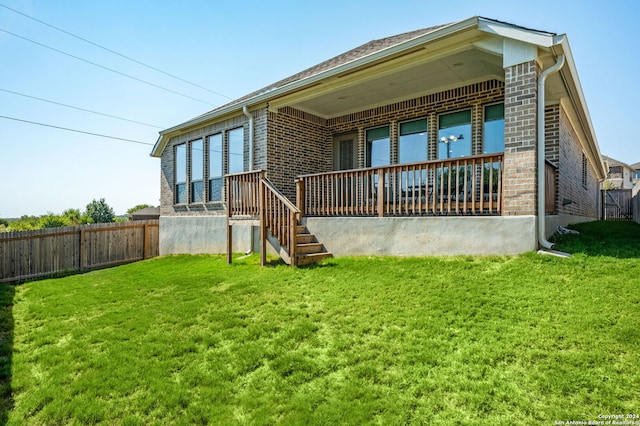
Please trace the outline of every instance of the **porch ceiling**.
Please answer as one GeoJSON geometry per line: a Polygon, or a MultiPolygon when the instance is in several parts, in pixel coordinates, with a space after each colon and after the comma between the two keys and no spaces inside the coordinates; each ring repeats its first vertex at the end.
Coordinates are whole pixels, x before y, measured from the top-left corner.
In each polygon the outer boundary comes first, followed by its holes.
{"type": "Polygon", "coordinates": [[[502,56],[490,51],[485,51],[468,44],[450,54],[435,57],[424,50],[415,51],[395,60],[395,64],[382,64],[344,76],[340,76],[302,92],[293,94],[272,102],[271,107],[276,109],[286,105],[325,118],[330,118],[448,89],[490,79],[504,80],[502,56]]]}

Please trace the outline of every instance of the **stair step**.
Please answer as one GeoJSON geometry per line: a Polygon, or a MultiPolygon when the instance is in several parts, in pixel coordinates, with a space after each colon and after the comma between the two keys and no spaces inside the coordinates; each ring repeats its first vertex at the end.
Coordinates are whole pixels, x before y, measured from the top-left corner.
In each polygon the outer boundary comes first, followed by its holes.
{"type": "Polygon", "coordinates": [[[297,253],[300,254],[305,254],[318,253],[322,252],[323,248],[323,243],[314,242],[312,243],[297,244],[297,253]]]}
{"type": "Polygon", "coordinates": [[[298,234],[305,234],[309,233],[306,227],[307,226],[301,225],[297,225],[296,232],[298,234]]]}
{"type": "Polygon", "coordinates": [[[305,234],[297,234],[296,236],[296,240],[298,244],[305,244],[314,242],[315,238],[315,235],[307,233],[305,234]]]}
{"type": "Polygon", "coordinates": [[[297,258],[297,265],[300,266],[306,265],[317,262],[321,260],[332,256],[332,254],[328,252],[324,252],[322,253],[318,253],[298,255],[297,258]]]}

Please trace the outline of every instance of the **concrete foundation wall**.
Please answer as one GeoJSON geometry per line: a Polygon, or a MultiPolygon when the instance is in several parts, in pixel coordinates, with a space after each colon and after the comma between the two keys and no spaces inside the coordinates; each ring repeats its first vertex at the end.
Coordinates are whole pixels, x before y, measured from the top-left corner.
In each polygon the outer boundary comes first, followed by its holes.
{"type": "MultiPolygon", "coordinates": [[[[226,253],[226,216],[161,216],[159,237],[160,255],[183,254],[226,253]]],[[[250,248],[252,232],[252,226],[233,226],[233,252],[245,252],[250,248]]]]}
{"type": "MultiPolygon", "coordinates": [[[[431,217],[375,218],[351,217],[325,218],[303,218],[302,222],[334,256],[366,255],[413,256],[444,255],[492,255],[517,254],[537,249],[535,216],[513,216],[507,217],[431,217]]],[[[226,253],[226,218],[218,216],[162,216],[160,220],[160,255],[179,254],[226,253]]],[[[246,252],[253,246],[255,252],[259,251],[258,227],[246,225],[233,225],[233,252],[238,253],[246,252]]],[[[553,221],[554,217],[547,221],[548,229],[555,230],[559,223],[576,223],[575,218],[553,221]]],[[[268,244],[269,253],[275,253],[268,244]]]]}
{"type": "Polygon", "coordinates": [[[384,218],[341,217],[337,218],[304,218],[303,223],[334,256],[363,255],[415,256],[434,255],[466,255],[517,254],[537,249],[535,216],[514,216],[512,217],[430,217],[384,218]]]}

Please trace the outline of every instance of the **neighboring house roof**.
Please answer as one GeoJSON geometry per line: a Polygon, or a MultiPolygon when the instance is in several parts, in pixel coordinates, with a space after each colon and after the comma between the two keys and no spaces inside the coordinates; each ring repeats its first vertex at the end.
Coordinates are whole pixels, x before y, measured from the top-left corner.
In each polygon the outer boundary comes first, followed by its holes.
{"type": "Polygon", "coordinates": [[[155,219],[159,218],[160,214],[160,207],[148,207],[136,211],[130,214],[132,220],[138,220],[155,219]]]}
{"type": "Polygon", "coordinates": [[[635,170],[640,170],[640,162],[636,162],[638,163],[634,163],[630,165],[631,168],[635,170]]]}
{"type": "MultiPolygon", "coordinates": [[[[584,136],[584,148],[600,176],[604,177],[606,172],[602,163],[599,149],[566,35],[530,29],[499,21],[476,16],[462,21],[426,28],[372,41],[270,85],[178,125],[162,131],[151,153],[152,156],[159,157],[172,137],[204,125],[211,124],[242,112],[243,108],[262,108],[266,106],[275,110],[287,102],[294,105],[308,106],[311,97],[348,88],[352,90],[358,78],[372,82],[378,74],[397,72],[399,76],[407,77],[406,70],[414,64],[411,58],[417,57],[417,61],[436,60],[440,55],[459,52],[472,46],[479,58],[473,58],[479,66],[485,67],[485,75],[494,78],[504,78],[504,67],[517,64],[518,55],[511,52],[534,47],[544,50],[545,56],[540,58],[544,69],[556,62],[557,55],[564,54],[567,63],[560,71],[561,78],[554,88],[554,92],[567,94],[570,117],[580,124],[578,131],[584,136]],[[387,69],[382,65],[389,63],[387,69]]],[[[450,77],[442,83],[443,87],[456,81],[464,81],[465,77],[457,75],[452,69],[456,63],[442,65],[450,77]]],[[[411,81],[403,87],[406,95],[419,84],[411,81]]],[[[359,94],[376,92],[363,86],[359,94]]],[[[395,87],[396,93],[401,93],[400,87],[395,87]]]]}
{"type": "Polygon", "coordinates": [[[604,155],[602,157],[604,161],[608,163],[609,167],[613,167],[620,166],[624,168],[631,169],[635,169],[631,166],[627,164],[608,156],[604,155]]]}

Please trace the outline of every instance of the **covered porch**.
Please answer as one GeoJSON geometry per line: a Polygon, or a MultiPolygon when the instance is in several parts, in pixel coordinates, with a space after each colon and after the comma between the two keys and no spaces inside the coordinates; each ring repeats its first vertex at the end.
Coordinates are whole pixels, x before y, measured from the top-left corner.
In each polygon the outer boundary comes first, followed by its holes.
{"type": "Polygon", "coordinates": [[[294,203],[281,193],[267,177],[266,171],[261,170],[225,176],[225,199],[228,220],[227,245],[228,261],[231,262],[232,226],[248,220],[258,224],[261,244],[262,264],[266,262],[266,243],[270,243],[285,262],[293,266],[309,263],[331,255],[307,228],[308,219],[333,218],[370,218],[453,217],[457,218],[502,216],[502,179],[503,155],[499,153],[444,160],[439,160],[380,167],[338,171],[300,176],[296,181],[296,199],[294,203]]]}

